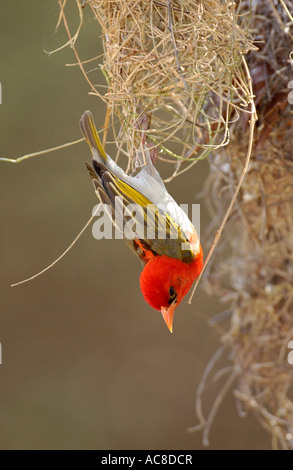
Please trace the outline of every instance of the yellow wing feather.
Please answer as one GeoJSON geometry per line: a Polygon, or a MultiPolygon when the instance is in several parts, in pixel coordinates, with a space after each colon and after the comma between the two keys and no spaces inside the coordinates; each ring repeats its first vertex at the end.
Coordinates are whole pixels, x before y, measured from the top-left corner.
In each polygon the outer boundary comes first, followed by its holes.
{"type": "Polygon", "coordinates": [[[106,153],[103,147],[96,128],[91,111],[86,111],[80,120],[80,126],[83,134],[94,156],[94,149],[98,153],[102,160],[102,161],[106,162],[108,158],[106,153]]]}

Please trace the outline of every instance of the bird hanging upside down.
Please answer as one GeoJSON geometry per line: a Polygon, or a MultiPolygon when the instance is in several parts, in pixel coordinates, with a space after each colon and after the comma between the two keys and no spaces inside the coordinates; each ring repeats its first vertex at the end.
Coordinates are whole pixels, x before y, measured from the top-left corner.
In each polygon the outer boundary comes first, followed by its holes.
{"type": "Polygon", "coordinates": [[[130,204],[138,205],[143,214],[143,229],[144,237],[136,237],[125,240],[143,262],[144,267],[140,277],[140,285],[142,293],[147,303],[155,309],[160,310],[169,329],[172,333],[174,311],[190,289],[194,281],[199,275],[203,266],[203,254],[199,239],[195,229],[185,213],[169,194],[158,172],[154,166],[149,151],[145,146],[138,153],[142,159],[140,172],[135,176],[127,175],[105,152],[97,132],[91,112],[86,110],[80,121],[81,130],[92,152],[93,158],[91,165],[86,164],[93,181],[95,191],[101,202],[111,208],[113,222],[115,218],[115,198],[120,197],[125,208],[130,204]],[[162,239],[158,234],[164,227],[166,236],[162,239]],[[148,237],[151,230],[155,237],[148,237]]]}

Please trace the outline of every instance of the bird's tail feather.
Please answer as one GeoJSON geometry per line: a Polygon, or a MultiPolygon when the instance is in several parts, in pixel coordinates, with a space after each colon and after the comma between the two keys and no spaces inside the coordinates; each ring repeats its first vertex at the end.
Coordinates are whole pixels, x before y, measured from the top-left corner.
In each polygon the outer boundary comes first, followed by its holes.
{"type": "Polygon", "coordinates": [[[101,161],[105,163],[108,159],[100,139],[94,122],[92,113],[89,111],[85,111],[80,120],[80,127],[83,134],[93,154],[94,159],[98,156],[100,157],[101,161]]]}

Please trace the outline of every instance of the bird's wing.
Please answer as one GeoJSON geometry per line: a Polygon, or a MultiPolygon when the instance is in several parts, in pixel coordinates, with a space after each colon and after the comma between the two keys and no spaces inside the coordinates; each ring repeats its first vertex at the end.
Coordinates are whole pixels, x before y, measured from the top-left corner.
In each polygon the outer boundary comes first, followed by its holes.
{"type": "Polygon", "coordinates": [[[195,256],[194,248],[190,243],[178,224],[165,212],[161,210],[140,192],[112,173],[105,165],[93,160],[92,167],[86,165],[89,171],[97,194],[103,204],[110,205],[111,209],[113,223],[125,234],[126,225],[132,218],[131,227],[135,224],[135,233],[131,239],[126,240],[136,252],[143,262],[149,261],[150,252],[153,256],[160,255],[166,255],[173,258],[179,259],[187,263],[191,262],[195,256]],[[122,219],[121,223],[117,222],[117,197],[123,208],[122,219]]]}

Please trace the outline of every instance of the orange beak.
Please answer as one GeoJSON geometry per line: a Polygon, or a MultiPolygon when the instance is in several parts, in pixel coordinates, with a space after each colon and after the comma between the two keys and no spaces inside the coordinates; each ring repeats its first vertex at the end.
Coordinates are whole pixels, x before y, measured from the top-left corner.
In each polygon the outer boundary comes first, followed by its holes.
{"type": "Polygon", "coordinates": [[[163,307],[161,308],[161,312],[165,321],[166,324],[171,333],[173,332],[173,319],[174,313],[176,306],[176,302],[174,302],[168,307],[163,307]]]}

